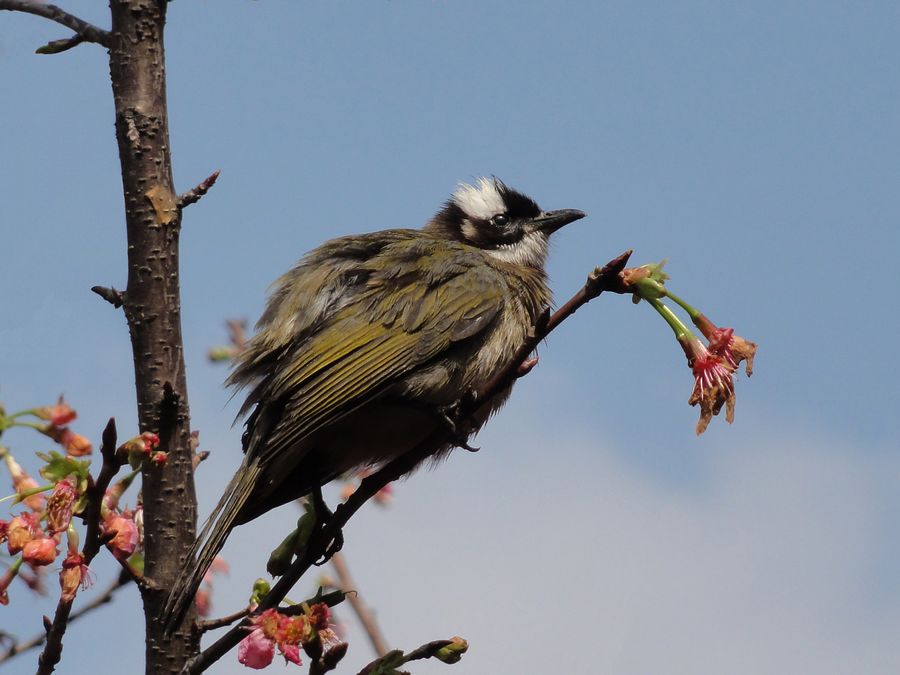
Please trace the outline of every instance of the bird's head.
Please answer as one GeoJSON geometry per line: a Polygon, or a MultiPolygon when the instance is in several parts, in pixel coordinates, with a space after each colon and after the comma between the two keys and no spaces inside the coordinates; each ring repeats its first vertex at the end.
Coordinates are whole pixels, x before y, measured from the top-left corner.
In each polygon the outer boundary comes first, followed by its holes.
{"type": "Polygon", "coordinates": [[[586,216],[582,211],[571,209],[544,211],[529,197],[507,186],[499,179],[481,177],[472,184],[461,183],[444,207],[425,227],[426,231],[441,237],[462,242],[481,249],[501,260],[515,264],[542,268],[546,259],[549,236],[563,226],[586,216]]]}

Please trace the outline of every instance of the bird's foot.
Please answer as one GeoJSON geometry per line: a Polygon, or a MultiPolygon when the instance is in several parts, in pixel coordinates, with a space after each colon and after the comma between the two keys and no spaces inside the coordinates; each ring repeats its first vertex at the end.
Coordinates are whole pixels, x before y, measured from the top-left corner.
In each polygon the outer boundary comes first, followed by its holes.
{"type": "Polygon", "coordinates": [[[474,428],[474,422],[471,418],[463,420],[461,410],[469,407],[475,399],[474,392],[468,392],[463,398],[449,405],[438,409],[438,415],[448,430],[451,442],[455,447],[459,447],[471,452],[478,452],[480,448],[471,446],[467,441],[472,432],[464,430],[465,427],[474,428]]]}

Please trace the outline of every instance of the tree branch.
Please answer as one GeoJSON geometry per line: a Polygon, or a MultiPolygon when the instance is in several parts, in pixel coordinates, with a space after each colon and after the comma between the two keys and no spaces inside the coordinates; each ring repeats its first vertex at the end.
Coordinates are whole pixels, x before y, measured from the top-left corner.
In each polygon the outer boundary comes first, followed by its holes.
{"type": "Polygon", "coordinates": [[[39,49],[37,53],[57,53],[71,48],[84,41],[96,43],[108,48],[112,45],[111,34],[107,31],[100,28],[71,14],[52,4],[47,4],[30,0],[0,0],[0,10],[14,11],[36,15],[58,23],[71,29],[76,33],[75,37],[49,43],[48,45],[39,49]],[[51,47],[51,51],[40,51],[45,49],[51,47]],[[62,48],[62,43],[71,43],[62,48]],[[76,38],[81,38],[76,42],[72,43],[76,38]],[[50,46],[56,45],[55,49],[50,46]]]}
{"type": "MultiPolygon", "coordinates": [[[[97,554],[102,544],[100,534],[102,501],[111,481],[121,466],[116,456],[117,433],[114,418],[110,418],[103,432],[100,452],[103,460],[100,472],[96,481],[89,485],[85,493],[88,501],[85,516],[87,527],[82,553],[84,564],[89,565],[97,554]]],[[[62,655],[62,643],[70,618],[74,597],[68,600],[60,598],[53,620],[46,630],[46,642],[38,662],[38,675],[51,674],[62,655]]]]}
{"type": "Polygon", "coordinates": [[[356,586],[350,574],[345,557],[341,552],[335,552],[330,561],[338,577],[339,589],[348,594],[347,598],[366,634],[377,656],[382,656],[388,652],[389,648],[374,614],[362,600],[356,590],[356,586]]]}
{"type": "MultiPolygon", "coordinates": [[[[130,578],[124,571],[106,590],[87,604],[70,614],[67,622],[71,624],[83,616],[104,605],[111,602],[116,591],[129,584],[130,578]]],[[[46,631],[26,641],[14,643],[9,649],[0,656],[0,665],[13,657],[42,645],[47,640],[46,631]]]]}
{"type": "MultiPolygon", "coordinates": [[[[354,514],[384,486],[409,472],[430,456],[435,448],[447,442],[450,429],[439,427],[412,450],[398,457],[362,480],[359,486],[344,503],[338,506],[331,517],[311,535],[305,548],[263,600],[252,616],[278,605],[307,570],[326,553],[331,543],[354,514]]],[[[529,337],[507,366],[496,374],[490,381],[470,398],[463,400],[455,411],[454,422],[463,422],[471,418],[494,396],[509,386],[518,376],[520,368],[540,341],[547,337],[555,328],[582,306],[606,291],[621,293],[629,292],[619,277],[631,254],[630,250],[591,272],[581,289],[550,317],[546,312],[533,328],[529,337]]],[[[235,646],[246,634],[244,627],[250,624],[250,618],[246,618],[187,664],[182,672],[194,674],[203,672],[235,646]]]]}

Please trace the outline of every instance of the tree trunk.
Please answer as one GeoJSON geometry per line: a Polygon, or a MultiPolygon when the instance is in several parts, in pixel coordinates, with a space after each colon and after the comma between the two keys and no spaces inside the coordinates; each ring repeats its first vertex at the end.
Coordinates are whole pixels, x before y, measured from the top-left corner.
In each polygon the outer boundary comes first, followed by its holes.
{"type": "Polygon", "coordinates": [[[199,638],[191,630],[195,617],[192,610],[172,637],[164,637],[158,618],[166,596],[195,537],[196,505],[191,456],[189,417],[180,317],[178,250],[181,216],[174,187],[168,130],[164,49],[165,0],[111,0],[112,30],[110,69],[115,107],[115,122],[124,191],[128,246],[128,280],[123,304],[131,335],[140,430],[158,433],[161,449],[169,453],[165,467],[143,472],[145,576],[150,583],[142,592],[146,622],[146,673],[179,673],[185,661],[198,652],[199,638]]]}

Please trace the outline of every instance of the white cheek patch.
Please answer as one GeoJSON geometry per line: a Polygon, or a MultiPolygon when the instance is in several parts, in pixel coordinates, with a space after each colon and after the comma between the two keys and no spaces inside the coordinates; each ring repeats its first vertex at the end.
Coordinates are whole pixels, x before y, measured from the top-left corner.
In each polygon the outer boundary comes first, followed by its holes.
{"type": "Polygon", "coordinates": [[[462,222],[461,229],[462,233],[467,240],[471,242],[477,241],[478,231],[476,227],[472,224],[470,220],[466,219],[462,222]]]}
{"type": "Polygon", "coordinates": [[[488,220],[494,216],[504,212],[506,208],[501,194],[494,180],[488,178],[480,177],[473,185],[461,183],[453,195],[452,200],[458,206],[470,217],[477,220],[488,220]]]}
{"type": "Polygon", "coordinates": [[[546,261],[548,250],[548,242],[546,237],[538,232],[530,232],[517,242],[503,245],[495,249],[486,252],[495,258],[512,264],[536,267],[542,267],[546,261]]]}

